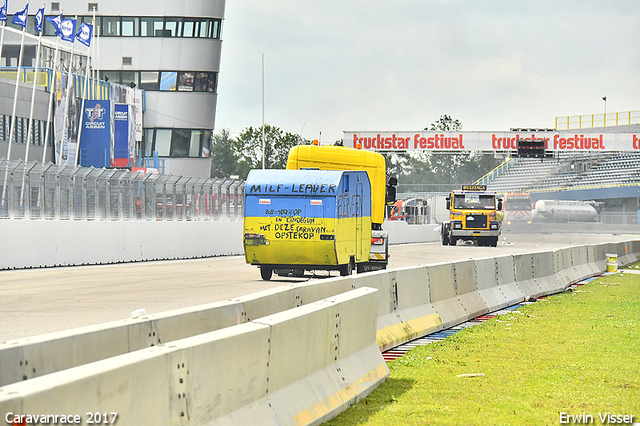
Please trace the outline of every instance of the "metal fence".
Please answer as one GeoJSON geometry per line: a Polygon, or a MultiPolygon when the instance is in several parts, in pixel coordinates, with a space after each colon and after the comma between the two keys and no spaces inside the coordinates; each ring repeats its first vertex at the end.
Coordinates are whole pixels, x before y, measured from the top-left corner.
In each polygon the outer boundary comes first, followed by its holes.
{"type": "Polygon", "coordinates": [[[191,177],[166,174],[154,174],[124,169],[101,169],[69,166],[0,159],[0,219],[120,220],[146,220],[185,221],[239,219],[243,218],[244,182],[239,180],[191,177]]]}

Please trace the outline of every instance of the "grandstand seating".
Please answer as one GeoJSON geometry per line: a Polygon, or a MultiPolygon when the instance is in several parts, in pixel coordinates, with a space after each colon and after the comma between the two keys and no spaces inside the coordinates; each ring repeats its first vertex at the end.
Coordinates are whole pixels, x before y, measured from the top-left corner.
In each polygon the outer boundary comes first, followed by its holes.
{"type": "Polygon", "coordinates": [[[576,154],[563,152],[552,158],[538,159],[522,158],[505,172],[494,178],[488,184],[488,188],[499,193],[514,192],[526,192],[531,190],[571,188],[601,186],[633,184],[640,184],[640,153],[622,152],[576,154]]]}

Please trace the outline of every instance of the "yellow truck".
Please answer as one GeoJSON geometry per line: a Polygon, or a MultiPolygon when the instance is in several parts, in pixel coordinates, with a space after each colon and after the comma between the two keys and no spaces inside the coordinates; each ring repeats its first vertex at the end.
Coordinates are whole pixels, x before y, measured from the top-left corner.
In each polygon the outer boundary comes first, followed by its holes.
{"type": "Polygon", "coordinates": [[[371,185],[370,197],[371,209],[371,245],[368,262],[357,263],[357,272],[386,269],[388,262],[388,233],[382,229],[385,216],[386,204],[395,202],[395,185],[397,185],[397,179],[393,177],[387,178],[385,160],[381,154],[375,152],[345,147],[324,145],[320,146],[315,144],[309,145],[302,145],[292,148],[289,153],[286,169],[312,169],[325,170],[366,171],[371,185]]]}
{"type": "Polygon", "coordinates": [[[479,246],[491,246],[496,247],[501,232],[502,206],[502,200],[497,198],[495,193],[487,191],[486,185],[462,185],[462,189],[452,191],[446,199],[446,207],[449,212],[449,220],[442,223],[441,230],[441,238],[442,244],[455,246],[461,240],[473,241],[479,246]]]}

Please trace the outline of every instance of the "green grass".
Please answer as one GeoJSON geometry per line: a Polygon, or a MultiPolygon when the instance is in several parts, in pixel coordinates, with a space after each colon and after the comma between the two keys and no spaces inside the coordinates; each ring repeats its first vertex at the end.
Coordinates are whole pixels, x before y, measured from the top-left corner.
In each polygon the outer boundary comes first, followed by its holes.
{"type": "Polygon", "coordinates": [[[511,313],[464,330],[440,342],[417,348],[389,364],[391,377],[367,398],[326,424],[334,426],[362,425],[559,425],[561,412],[577,415],[586,414],[594,416],[594,424],[601,424],[598,414],[634,415],[634,422],[640,422],[640,275],[616,274],[600,278],[573,291],[549,297],[511,313]],[[484,373],[479,377],[458,377],[459,374],[484,373]]]}

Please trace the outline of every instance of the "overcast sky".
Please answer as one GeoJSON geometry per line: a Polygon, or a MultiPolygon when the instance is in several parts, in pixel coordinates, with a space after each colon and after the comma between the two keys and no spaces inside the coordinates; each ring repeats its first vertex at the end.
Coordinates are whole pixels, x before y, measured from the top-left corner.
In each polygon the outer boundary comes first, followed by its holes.
{"type": "Polygon", "coordinates": [[[504,131],[514,127],[553,128],[555,116],[602,113],[606,103],[607,112],[640,110],[640,1],[636,0],[502,0],[396,0],[390,1],[368,0],[226,0],[215,128],[228,128],[234,137],[249,126],[258,127],[262,125],[262,56],[264,52],[265,122],[308,139],[320,138],[324,144],[343,138],[343,131],[377,131],[422,130],[445,113],[462,122],[465,131],[504,131]]]}

